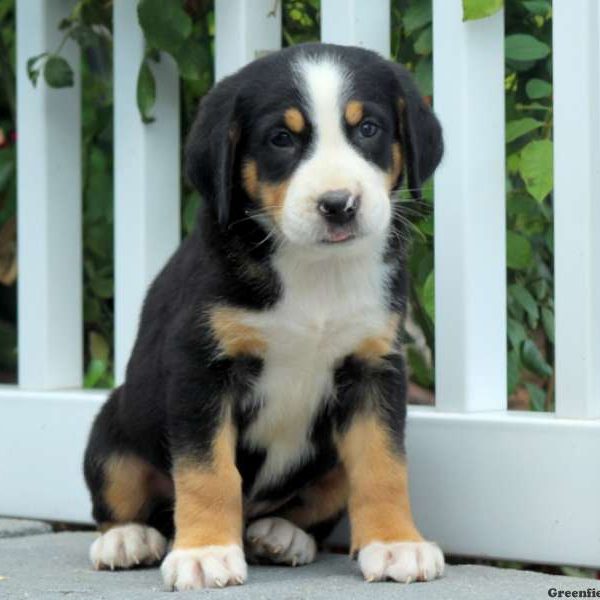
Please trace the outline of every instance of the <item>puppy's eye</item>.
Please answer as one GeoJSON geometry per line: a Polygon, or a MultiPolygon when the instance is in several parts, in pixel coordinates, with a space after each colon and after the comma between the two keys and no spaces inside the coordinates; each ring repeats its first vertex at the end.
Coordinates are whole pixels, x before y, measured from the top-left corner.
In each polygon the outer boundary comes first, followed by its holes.
{"type": "Polygon", "coordinates": [[[275,146],[279,148],[284,148],[293,146],[293,141],[292,137],[289,132],[283,130],[279,130],[272,135],[270,139],[270,143],[275,146]]]}
{"type": "Polygon", "coordinates": [[[379,126],[373,122],[368,120],[360,122],[359,129],[360,133],[363,137],[368,138],[373,137],[379,130],[379,126]]]}

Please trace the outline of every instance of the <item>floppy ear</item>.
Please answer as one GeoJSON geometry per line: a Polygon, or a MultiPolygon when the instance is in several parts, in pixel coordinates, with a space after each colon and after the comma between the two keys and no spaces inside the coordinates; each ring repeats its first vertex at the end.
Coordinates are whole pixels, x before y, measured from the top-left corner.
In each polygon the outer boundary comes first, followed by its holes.
{"type": "Polygon", "coordinates": [[[400,129],[400,136],[407,169],[408,185],[414,199],[419,199],[421,186],[433,173],[439,164],[443,154],[443,142],[441,125],[431,109],[425,102],[410,73],[402,65],[394,64],[393,68],[395,72],[398,86],[397,93],[397,106],[400,129]]]}
{"type": "Polygon", "coordinates": [[[233,167],[240,134],[240,127],[236,120],[236,87],[231,78],[227,78],[215,87],[201,102],[197,115],[187,139],[185,150],[185,172],[188,179],[196,188],[205,201],[210,205],[222,228],[227,228],[231,210],[231,194],[233,182],[233,167]]]}

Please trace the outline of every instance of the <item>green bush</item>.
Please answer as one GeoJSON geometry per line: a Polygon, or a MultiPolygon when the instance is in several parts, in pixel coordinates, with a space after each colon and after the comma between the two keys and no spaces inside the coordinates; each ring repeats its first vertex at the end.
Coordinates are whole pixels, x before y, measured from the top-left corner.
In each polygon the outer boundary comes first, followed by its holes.
{"type": "MultiPolygon", "coordinates": [[[[512,406],[547,411],[553,407],[553,270],[551,40],[552,8],[550,0],[511,0],[506,6],[506,102],[508,317],[508,383],[512,406]]],[[[111,23],[112,3],[104,0],[80,0],[58,26],[67,38],[79,43],[83,52],[84,268],[84,308],[86,343],[86,385],[94,388],[112,384],[113,281],[112,228],[113,224],[111,23]]],[[[137,101],[141,119],[152,122],[155,88],[152,67],[161,50],[172,55],[178,64],[182,82],[182,131],[188,130],[198,99],[207,92],[213,80],[214,9],[210,0],[138,0],[138,15],[148,46],[139,71],[137,101]]],[[[433,286],[433,189],[428,185],[421,203],[410,202],[400,193],[406,215],[412,223],[410,323],[407,348],[413,384],[427,393],[434,390],[433,359],[435,348],[433,286]]],[[[431,0],[395,0],[392,4],[392,56],[412,70],[425,96],[432,98],[432,47],[431,0]]],[[[2,89],[0,101],[0,126],[5,133],[14,130],[14,55],[1,50],[14,47],[14,12],[12,0],[0,0],[0,56],[7,57],[0,62],[2,89]]],[[[282,0],[284,46],[319,39],[319,0],[282,0]]],[[[33,83],[62,87],[72,84],[71,66],[60,56],[60,47],[31,60],[28,69],[33,83]]],[[[0,245],[2,241],[1,227],[14,219],[14,143],[0,148],[0,245]]],[[[3,308],[0,294],[0,327],[13,332],[0,338],[0,370],[14,368],[14,312],[3,308]]],[[[502,0],[464,0],[465,18],[483,18],[499,9],[502,0]]],[[[192,229],[199,197],[183,184],[182,219],[184,236],[192,229]]],[[[3,295],[10,288],[0,286],[3,295]]]]}

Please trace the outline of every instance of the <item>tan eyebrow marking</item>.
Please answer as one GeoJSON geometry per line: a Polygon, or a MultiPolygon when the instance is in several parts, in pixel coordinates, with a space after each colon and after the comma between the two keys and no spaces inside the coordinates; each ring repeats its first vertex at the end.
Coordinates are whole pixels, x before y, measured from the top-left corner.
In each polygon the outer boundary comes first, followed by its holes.
{"type": "Polygon", "coordinates": [[[305,127],[305,121],[303,116],[301,112],[296,108],[288,108],[284,114],[284,120],[286,125],[291,131],[295,133],[299,133],[303,131],[305,127]]]}
{"type": "Polygon", "coordinates": [[[255,200],[258,199],[259,193],[258,171],[256,161],[249,159],[243,160],[242,171],[242,186],[251,198],[255,200]]]}
{"type": "Polygon", "coordinates": [[[394,188],[398,182],[403,166],[403,159],[399,143],[395,141],[392,145],[392,165],[388,172],[388,187],[390,190],[394,188]]]}
{"type": "Polygon", "coordinates": [[[345,111],[345,118],[347,123],[352,126],[356,125],[362,120],[364,111],[363,107],[363,103],[359,101],[354,100],[347,103],[345,111]]]}

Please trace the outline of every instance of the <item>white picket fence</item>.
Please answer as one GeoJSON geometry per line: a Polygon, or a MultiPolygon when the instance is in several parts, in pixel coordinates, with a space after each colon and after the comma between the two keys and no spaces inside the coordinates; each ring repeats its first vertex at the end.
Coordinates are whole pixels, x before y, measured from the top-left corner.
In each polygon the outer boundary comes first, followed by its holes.
{"type": "MultiPolygon", "coordinates": [[[[600,168],[600,13],[597,0],[554,0],[556,359],[556,414],[513,413],[506,410],[506,316],[503,13],[477,22],[462,22],[461,0],[433,0],[435,109],[445,128],[446,156],[436,178],[436,295],[437,407],[409,410],[408,446],[414,510],[420,527],[449,553],[600,567],[600,168]]],[[[57,22],[71,9],[69,0],[17,0],[18,122],[19,386],[0,386],[0,514],[82,522],[90,521],[90,505],[81,475],[81,458],[89,426],[107,392],[82,391],[82,309],[80,81],[71,89],[33,88],[26,77],[25,60],[58,44],[57,22]]],[[[135,333],[140,305],[149,282],[179,241],[180,152],[177,73],[173,62],[164,59],[155,69],[159,87],[155,123],[142,125],[135,104],[137,70],[145,47],[133,0],[114,2],[116,346],[117,378],[121,380],[135,333]]],[[[216,0],[216,73],[221,78],[264,51],[280,48],[281,15],[267,16],[276,4],[273,0],[216,0]]],[[[322,0],[322,40],[368,46],[388,56],[390,43],[390,0],[322,0]]],[[[66,56],[76,66],[79,50],[67,43],[66,56]]]]}

